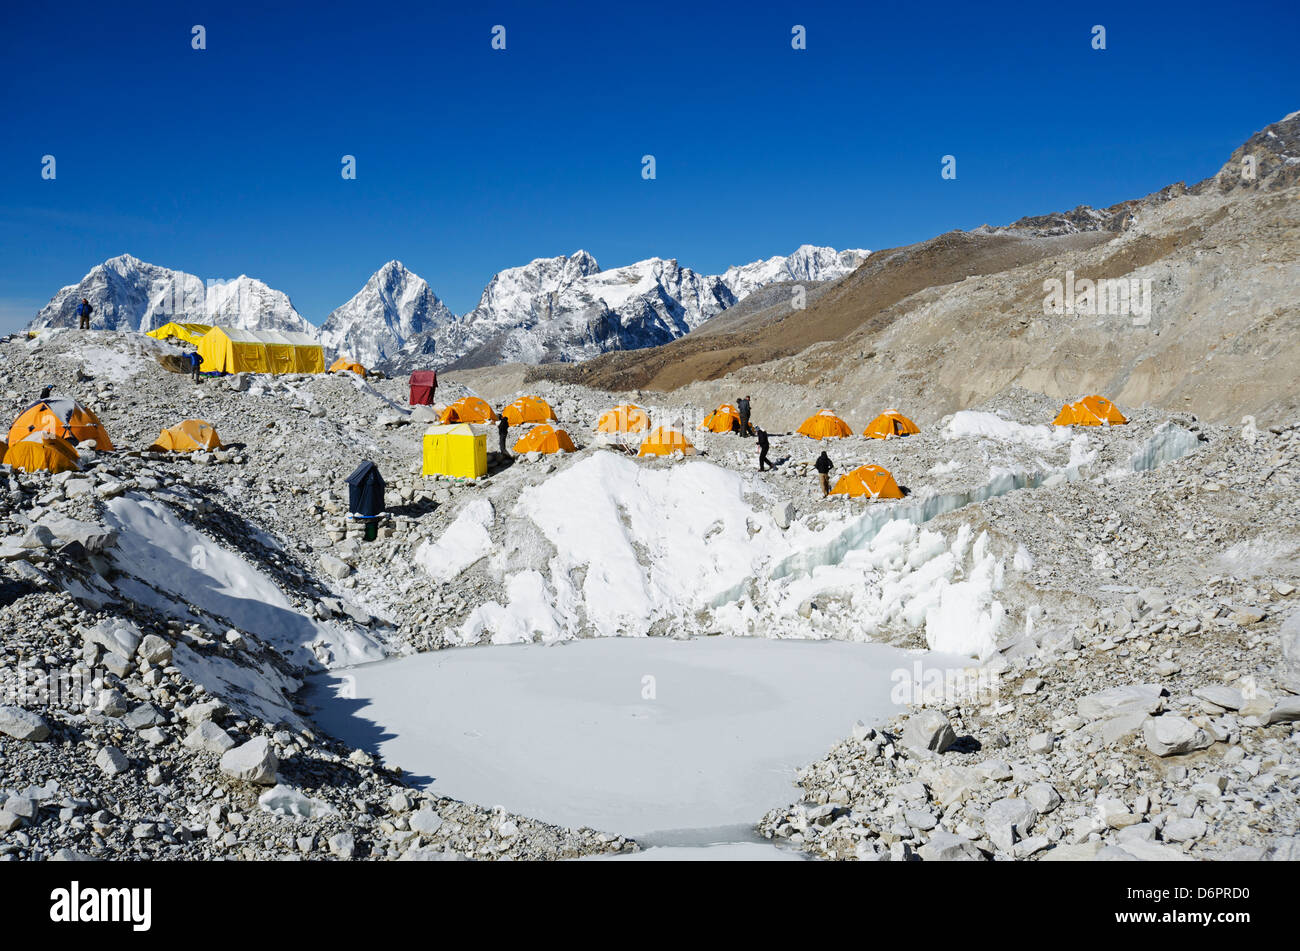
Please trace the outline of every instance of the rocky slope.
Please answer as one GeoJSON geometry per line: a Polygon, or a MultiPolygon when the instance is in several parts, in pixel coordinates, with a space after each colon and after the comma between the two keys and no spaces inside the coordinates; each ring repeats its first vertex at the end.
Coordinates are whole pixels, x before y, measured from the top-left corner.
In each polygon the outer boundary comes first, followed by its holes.
{"type": "Polygon", "coordinates": [[[296,311],[287,295],[245,275],[228,282],[206,284],[195,275],[144,262],[126,253],[96,266],[77,284],[61,288],[28,326],[32,329],[79,326],[76,310],[84,296],[94,307],[91,326],[96,329],[150,331],[170,321],[218,324],[252,330],[291,331],[315,335],[315,329],[296,311]]]}

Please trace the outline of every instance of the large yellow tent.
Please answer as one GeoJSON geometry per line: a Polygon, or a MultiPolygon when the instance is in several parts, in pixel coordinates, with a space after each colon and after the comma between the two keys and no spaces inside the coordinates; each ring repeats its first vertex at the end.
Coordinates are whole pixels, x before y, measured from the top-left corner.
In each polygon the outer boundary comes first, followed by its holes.
{"type": "Polygon", "coordinates": [[[843,494],[851,497],[868,496],[872,498],[902,499],[903,494],[889,471],[877,465],[866,465],[857,468],[839,478],[830,494],[843,494]]]}
{"type": "Polygon", "coordinates": [[[114,447],[105,428],[95,413],[71,399],[48,399],[38,401],[25,408],[16,419],[9,432],[7,441],[11,446],[34,432],[43,431],[69,441],[80,443],[94,439],[96,449],[103,451],[112,451],[114,447]]]}
{"type": "Polygon", "coordinates": [[[462,397],[446,407],[440,415],[440,421],[444,424],[467,423],[483,423],[496,421],[498,418],[495,412],[487,402],[477,397],[462,397]]]}
{"type": "Polygon", "coordinates": [[[621,404],[606,411],[599,417],[596,427],[597,433],[614,434],[647,431],[650,427],[650,418],[644,410],[633,404],[621,404]]]}
{"type": "Polygon", "coordinates": [[[466,478],[477,478],[487,473],[486,435],[475,433],[470,425],[461,423],[452,425],[436,426],[426,431],[423,441],[422,475],[443,475],[466,478]]]}
{"type": "Polygon", "coordinates": [[[740,416],[738,410],[730,404],[722,404],[702,422],[698,429],[702,431],[708,431],[716,433],[739,431],[740,427],[740,416]]]}
{"type": "Polygon", "coordinates": [[[680,431],[662,425],[649,434],[643,441],[638,452],[638,456],[656,455],[660,456],[669,455],[675,452],[681,452],[685,455],[695,454],[695,448],[680,431]]]}
{"type": "Polygon", "coordinates": [[[222,445],[215,428],[208,422],[196,419],[188,419],[174,426],[162,430],[157,440],[149,447],[150,451],[170,451],[185,452],[217,449],[222,445]]]}
{"type": "Polygon", "coordinates": [[[896,436],[906,436],[919,432],[919,427],[911,420],[895,409],[888,409],[873,420],[867,427],[863,434],[868,437],[884,439],[896,436]]]}
{"type": "Polygon", "coordinates": [[[502,414],[508,421],[511,426],[518,426],[525,423],[542,423],[556,420],[556,416],[548,403],[539,397],[530,395],[517,399],[503,410],[502,414]]]}
{"type": "Polygon", "coordinates": [[[253,331],[227,327],[214,327],[199,340],[197,347],[202,360],[201,369],[205,372],[246,373],[321,373],[325,371],[322,346],[306,334],[286,331],[253,331]]]}
{"type": "Polygon", "coordinates": [[[38,430],[15,442],[11,442],[2,460],[5,464],[28,471],[44,470],[54,473],[80,469],[79,456],[75,448],[68,441],[47,432],[38,430]]]}
{"type": "Polygon", "coordinates": [[[187,322],[169,322],[151,331],[147,332],[147,336],[161,340],[172,338],[177,338],[196,345],[205,334],[212,329],[211,325],[187,322]]]}
{"type": "Polygon", "coordinates": [[[822,410],[808,418],[798,428],[797,432],[811,438],[818,439],[847,437],[853,434],[847,423],[829,410],[822,410]]]}
{"type": "Polygon", "coordinates": [[[516,442],[513,448],[515,453],[539,452],[543,453],[570,452],[576,451],[576,447],[565,430],[553,427],[548,424],[540,424],[535,426],[523,437],[516,442]]]}
{"type": "Polygon", "coordinates": [[[345,357],[340,357],[328,368],[331,373],[346,371],[354,373],[360,377],[365,378],[367,374],[366,368],[362,365],[345,357]]]}
{"type": "Polygon", "coordinates": [[[1074,403],[1065,404],[1053,423],[1062,426],[1074,425],[1097,426],[1126,424],[1127,420],[1111,401],[1098,395],[1090,395],[1074,403]]]}

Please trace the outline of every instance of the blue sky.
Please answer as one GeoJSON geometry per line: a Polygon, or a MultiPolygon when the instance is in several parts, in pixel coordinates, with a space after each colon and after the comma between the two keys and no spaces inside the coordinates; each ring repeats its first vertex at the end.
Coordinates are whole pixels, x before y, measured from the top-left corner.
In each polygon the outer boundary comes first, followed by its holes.
{"type": "Polygon", "coordinates": [[[392,257],[422,275],[457,314],[471,308],[495,270],[585,247],[607,268],[658,254],[709,273],[808,243],[873,249],[905,244],[943,232],[1086,204],[1105,205],[1215,173],[1236,144],[1300,106],[1300,6],[1258,3],[1226,16],[1221,4],[1054,3],[1050,4],[577,3],[480,5],[319,3],[299,12],[269,4],[172,3],[7,5],[0,36],[0,332],[19,327],[57,290],[108,257],[125,252],[208,279],[250,274],[288,293],[303,316],[318,323],[392,257]],[[191,49],[192,25],[206,26],[207,50],[191,49]],[[807,27],[807,50],[790,48],[794,24],[807,27]],[[344,154],[357,157],[356,181],[339,175],[344,154]],[[1093,25],[1106,26],[1107,50],[1091,49],[1093,25]],[[939,176],[944,154],[957,157],[957,179],[939,176]],[[657,179],[640,177],[644,154],[656,156],[657,179]],[[506,26],[506,50],[490,49],[495,24],[506,26]],[[56,156],[57,179],[40,178],[45,154],[56,156]]]}

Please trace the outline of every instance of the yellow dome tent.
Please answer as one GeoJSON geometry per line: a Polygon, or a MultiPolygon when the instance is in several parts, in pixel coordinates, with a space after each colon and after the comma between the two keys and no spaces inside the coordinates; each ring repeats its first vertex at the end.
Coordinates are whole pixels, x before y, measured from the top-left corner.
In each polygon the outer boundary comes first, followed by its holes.
{"type": "Polygon", "coordinates": [[[217,449],[222,445],[215,428],[208,422],[196,419],[189,419],[169,428],[163,429],[154,444],[149,447],[149,451],[159,452],[164,451],[186,452],[217,449]]]}
{"type": "Polygon", "coordinates": [[[652,455],[665,456],[679,451],[686,455],[695,454],[695,448],[680,431],[662,425],[649,434],[643,441],[638,452],[638,456],[648,456],[652,455]]]}
{"type": "Polygon", "coordinates": [[[44,431],[68,441],[79,443],[94,439],[96,449],[103,451],[112,451],[114,447],[105,428],[95,413],[71,399],[47,399],[31,404],[21,412],[11,427],[7,441],[12,446],[34,432],[44,431]]]}
{"type": "Polygon", "coordinates": [[[80,470],[79,456],[75,448],[68,441],[47,432],[38,430],[15,442],[10,443],[2,461],[6,464],[29,472],[41,470],[54,473],[80,470]]]}
{"type": "Polygon", "coordinates": [[[730,404],[722,404],[716,408],[714,412],[704,419],[698,429],[702,431],[708,431],[716,433],[725,433],[740,430],[740,416],[738,410],[730,404]]]}
{"type": "Polygon", "coordinates": [[[208,332],[212,329],[211,325],[187,322],[169,322],[151,331],[147,332],[147,336],[160,340],[166,340],[172,338],[177,338],[194,345],[208,332]]]}
{"type": "Polygon", "coordinates": [[[1064,406],[1054,421],[1054,425],[1066,426],[1071,425],[1097,426],[1126,424],[1127,420],[1111,401],[1098,395],[1090,395],[1074,403],[1069,403],[1064,406]]]}
{"type": "Polygon", "coordinates": [[[605,412],[599,417],[596,427],[596,432],[608,434],[640,432],[650,429],[650,419],[647,413],[639,407],[633,404],[621,404],[605,412]]]}
{"type": "Polygon", "coordinates": [[[798,428],[797,432],[814,439],[837,438],[851,436],[852,432],[847,423],[829,410],[822,410],[808,418],[798,428]]]}
{"type": "Polygon", "coordinates": [[[431,427],[426,431],[423,440],[422,475],[443,475],[465,478],[477,478],[487,473],[486,435],[476,434],[467,423],[431,427]]]}
{"type": "Polygon", "coordinates": [[[556,416],[548,403],[540,398],[532,395],[517,399],[502,411],[502,415],[508,420],[511,426],[518,426],[525,423],[542,423],[556,420],[556,416]]]}
{"type": "Polygon", "coordinates": [[[895,409],[889,409],[874,419],[867,427],[863,434],[864,436],[883,439],[895,436],[905,436],[918,433],[920,428],[911,420],[903,415],[895,409]]]}
{"type": "Polygon", "coordinates": [[[576,447],[565,430],[555,428],[547,424],[540,424],[535,426],[523,437],[514,444],[513,451],[517,453],[539,452],[543,453],[576,452],[576,447]]]}
{"type": "Polygon", "coordinates": [[[367,375],[367,369],[362,365],[345,357],[339,357],[329,368],[329,372],[333,373],[344,371],[352,372],[364,379],[367,375]]]}
{"type": "Polygon", "coordinates": [[[498,417],[490,405],[485,401],[477,397],[463,397],[446,407],[440,415],[440,421],[444,424],[469,423],[484,423],[497,421],[498,417]]]}
{"type": "Polygon", "coordinates": [[[841,494],[853,497],[868,496],[872,498],[899,499],[903,498],[903,494],[889,471],[877,465],[866,465],[857,468],[839,478],[830,494],[841,494]]]}

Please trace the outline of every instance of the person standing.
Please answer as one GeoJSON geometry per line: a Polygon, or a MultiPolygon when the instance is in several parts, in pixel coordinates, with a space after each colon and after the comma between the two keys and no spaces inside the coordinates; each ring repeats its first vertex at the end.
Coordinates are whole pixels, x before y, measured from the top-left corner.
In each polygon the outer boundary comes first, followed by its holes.
{"type": "Polygon", "coordinates": [[[750,416],[751,412],[750,397],[747,395],[737,400],[737,406],[740,422],[739,434],[743,436],[751,435],[752,431],[750,424],[750,416]]]}
{"type": "Polygon", "coordinates": [[[768,460],[769,440],[767,432],[761,428],[757,428],[756,432],[757,436],[757,443],[759,450],[759,468],[760,472],[764,471],[768,468],[774,468],[768,460]]]}
{"type": "Polygon", "coordinates": [[[828,496],[830,492],[830,485],[829,474],[833,467],[833,463],[825,451],[822,452],[815,462],[814,467],[819,474],[820,483],[824,498],[828,496]]]}
{"type": "Polygon", "coordinates": [[[191,367],[193,383],[200,384],[200,370],[202,362],[202,357],[196,350],[190,352],[187,357],[191,367]]]}
{"type": "Polygon", "coordinates": [[[509,421],[504,414],[500,416],[498,424],[499,446],[499,452],[503,457],[507,455],[506,444],[509,427],[509,421]]]}
{"type": "Polygon", "coordinates": [[[76,311],[79,319],[79,329],[84,330],[90,329],[90,323],[94,308],[89,302],[87,298],[83,297],[76,311]]]}

